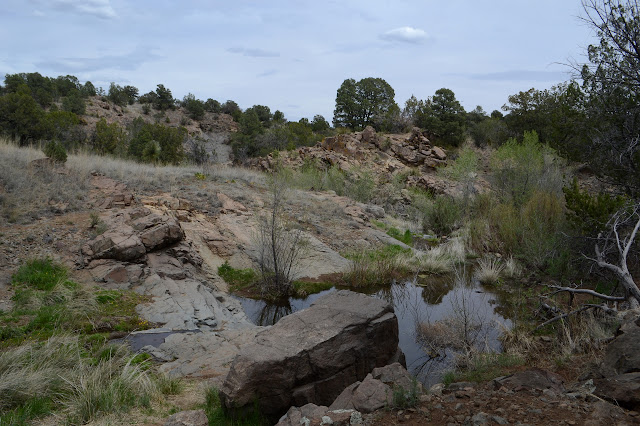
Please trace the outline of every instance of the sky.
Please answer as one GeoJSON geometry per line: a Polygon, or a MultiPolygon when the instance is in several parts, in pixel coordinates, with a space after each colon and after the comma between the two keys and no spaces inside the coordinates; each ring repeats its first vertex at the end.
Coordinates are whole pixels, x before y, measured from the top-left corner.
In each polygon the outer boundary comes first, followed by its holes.
{"type": "Polygon", "coordinates": [[[338,0],[334,1],[280,0],[257,1],[175,0],[4,0],[0,21],[0,73],[37,72],[51,77],[70,74],[108,90],[110,82],[139,87],[141,95],[163,84],[179,99],[191,92],[199,99],[234,100],[244,109],[258,103],[283,112],[289,121],[321,114],[331,122],[337,89],[346,78],[381,77],[393,87],[400,108],[411,95],[427,100],[438,88],[450,88],[468,112],[480,104],[488,113],[507,103],[508,96],[532,88],[545,89],[571,78],[569,61],[584,62],[587,45],[597,42],[590,28],[579,19],[583,14],[580,0],[338,0]]]}

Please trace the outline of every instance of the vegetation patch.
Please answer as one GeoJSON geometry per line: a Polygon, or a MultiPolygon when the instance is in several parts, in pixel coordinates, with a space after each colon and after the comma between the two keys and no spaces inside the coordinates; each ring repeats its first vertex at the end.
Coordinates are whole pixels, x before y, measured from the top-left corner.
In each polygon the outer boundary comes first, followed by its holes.
{"type": "Polygon", "coordinates": [[[210,387],[206,393],[206,399],[204,409],[208,419],[209,425],[230,426],[266,426],[272,423],[261,414],[256,404],[253,410],[247,413],[245,417],[241,418],[234,418],[226,414],[222,406],[219,396],[219,391],[214,387],[210,387]]]}
{"type": "Polygon", "coordinates": [[[351,260],[352,264],[349,270],[344,274],[343,278],[346,285],[350,287],[367,287],[382,284],[388,284],[393,280],[408,276],[412,271],[405,260],[410,256],[412,250],[408,248],[404,248],[398,245],[389,245],[373,250],[365,250],[358,252],[345,254],[345,257],[351,260]]]}
{"type": "Polygon", "coordinates": [[[230,287],[230,291],[238,291],[251,286],[257,282],[258,276],[256,272],[252,269],[236,269],[232,267],[226,262],[218,268],[218,273],[230,287]]]}
{"type": "Polygon", "coordinates": [[[486,382],[498,377],[510,374],[514,368],[518,367],[524,364],[524,360],[518,356],[506,353],[480,353],[472,356],[467,364],[454,371],[449,371],[445,373],[442,380],[445,386],[455,382],[465,381],[470,382],[486,382]]]}
{"type": "Polygon", "coordinates": [[[298,281],[293,281],[293,297],[298,298],[304,298],[312,294],[315,294],[333,288],[334,284],[330,282],[320,282],[298,281]]]}

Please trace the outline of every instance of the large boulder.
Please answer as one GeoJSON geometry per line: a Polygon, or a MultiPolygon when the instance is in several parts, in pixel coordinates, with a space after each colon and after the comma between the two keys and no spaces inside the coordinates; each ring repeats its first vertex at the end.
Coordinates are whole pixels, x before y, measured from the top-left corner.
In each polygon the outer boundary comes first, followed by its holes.
{"type": "Polygon", "coordinates": [[[398,322],[391,305],[385,301],[349,291],[338,291],[320,298],[307,309],[297,312],[282,319],[274,326],[259,333],[253,343],[243,348],[232,364],[231,369],[221,389],[221,399],[226,410],[239,412],[251,410],[256,403],[260,411],[274,418],[281,415],[291,406],[302,406],[308,403],[328,405],[349,385],[364,378],[375,368],[395,362],[401,353],[398,348],[398,322]]]}

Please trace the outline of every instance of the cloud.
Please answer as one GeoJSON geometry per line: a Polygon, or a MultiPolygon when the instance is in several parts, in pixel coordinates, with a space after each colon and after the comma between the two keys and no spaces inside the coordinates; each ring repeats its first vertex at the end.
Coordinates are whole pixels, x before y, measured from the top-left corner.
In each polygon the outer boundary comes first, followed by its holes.
{"type": "Polygon", "coordinates": [[[78,13],[79,14],[91,15],[101,19],[113,19],[117,16],[109,0],[37,0],[31,0],[44,7],[49,7],[54,10],[62,12],[78,13]]]}
{"type": "Polygon", "coordinates": [[[428,34],[424,30],[406,26],[394,29],[393,29],[384,33],[379,37],[385,40],[395,42],[399,42],[417,44],[424,42],[430,38],[428,34]]]}
{"type": "Polygon", "coordinates": [[[269,69],[271,70],[265,70],[264,72],[257,74],[256,78],[257,77],[266,77],[274,75],[278,73],[278,70],[274,69],[269,69]]]}
{"type": "Polygon", "coordinates": [[[568,73],[559,71],[548,71],[526,70],[508,70],[510,71],[495,72],[491,73],[471,74],[469,77],[473,80],[498,81],[561,81],[567,78],[568,73]]]}
{"type": "Polygon", "coordinates": [[[248,57],[278,57],[281,55],[277,52],[269,51],[257,48],[251,48],[233,47],[227,49],[228,52],[233,53],[241,54],[248,57]]]}
{"type": "Polygon", "coordinates": [[[108,69],[116,69],[130,71],[135,70],[144,63],[161,57],[151,52],[151,49],[138,47],[133,52],[121,55],[107,55],[95,58],[74,57],[46,60],[36,63],[36,66],[62,73],[77,72],[84,72],[108,69]]]}

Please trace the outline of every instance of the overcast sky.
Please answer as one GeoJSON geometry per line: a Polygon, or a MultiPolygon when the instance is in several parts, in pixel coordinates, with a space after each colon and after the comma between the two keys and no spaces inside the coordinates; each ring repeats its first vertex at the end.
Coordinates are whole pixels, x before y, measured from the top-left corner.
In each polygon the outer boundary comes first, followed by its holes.
{"type": "Polygon", "coordinates": [[[480,104],[487,112],[501,108],[509,95],[534,87],[542,90],[569,78],[565,64],[571,59],[584,62],[585,47],[595,41],[589,28],[579,21],[582,12],[580,0],[345,0],[341,1],[271,0],[266,1],[144,0],[4,0],[0,20],[0,74],[36,71],[49,76],[71,74],[107,89],[110,82],[135,85],[143,94],[164,83],[178,99],[190,92],[202,99],[235,100],[243,109],[259,103],[283,111],[291,121],[321,113],[331,122],[337,89],[346,78],[382,77],[394,88],[400,107],[413,94],[423,100],[442,87],[452,89],[467,111],[480,104]]]}

